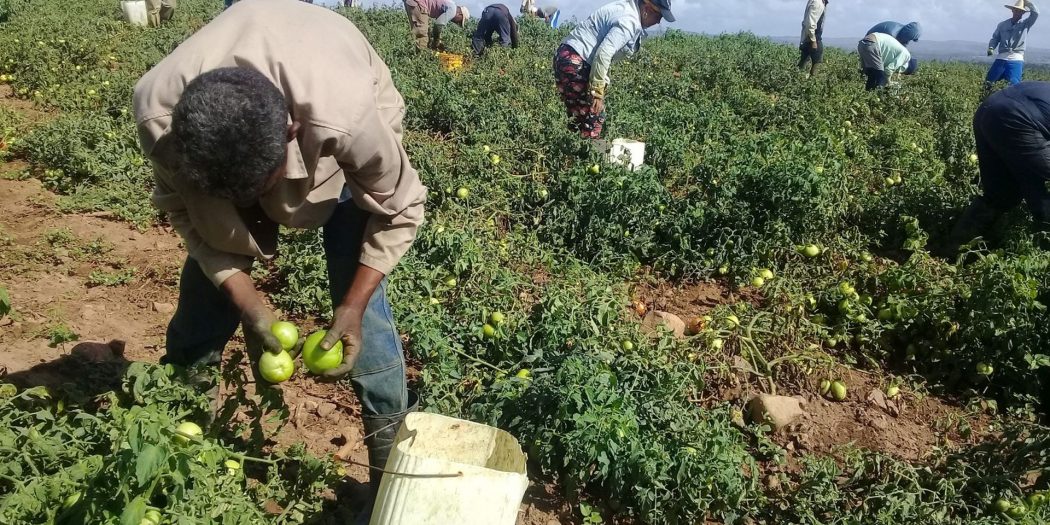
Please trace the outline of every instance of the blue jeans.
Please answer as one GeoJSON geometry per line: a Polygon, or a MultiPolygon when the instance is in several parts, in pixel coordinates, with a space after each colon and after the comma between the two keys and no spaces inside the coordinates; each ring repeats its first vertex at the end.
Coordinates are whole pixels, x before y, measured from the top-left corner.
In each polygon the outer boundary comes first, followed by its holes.
{"type": "MultiPolygon", "coordinates": [[[[178,307],[167,329],[166,354],[161,361],[186,367],[203,366],[218,366],[221,362],[222,352],[240,324],[240,313],[223,292],[214,286],[194,259],[187,258],[181,273],[178,307]]],[[[362,351],[349,378],[365,414],[380,415],[399,413],[406,409],[408,397],[401,340],[394,323],[392,311],[386,294],[387,282],[385,278],[371,297],[362,321],[362,351]]],[[[347,291],[357,267],[365,228],[369,215],[348,200],[338,205],[323,229],[323,241],[326,258],[330,292],[333,304],[339,304],[347,291]]]]}
{"type": "Polygon", "coordinates": [[[1024,61],[1009,61],[1000,59],[996,59],[993,63],[988,72],[986,78],[986,83],[992,84],[1001,80],[1006,80],[1011,86],[1020,83],[1022,79],[1024,65],[1024,61]]]}

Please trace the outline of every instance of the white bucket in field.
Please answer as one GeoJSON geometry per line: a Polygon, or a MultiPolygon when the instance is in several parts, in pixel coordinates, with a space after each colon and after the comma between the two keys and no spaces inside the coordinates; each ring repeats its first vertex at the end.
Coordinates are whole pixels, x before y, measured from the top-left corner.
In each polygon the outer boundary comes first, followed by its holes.
{"type": "Polygon", "coordinates": [[[143,26],[147,26],[147,11],[146,4],[144,0],[121,1],[121,8],[127,22],[133,25],[143,26]]]}
{"type": "Polygon", "coordinates": [[[645,143],[622,138],[618,138],[613,140],[609,148],[608,157],[610,163],[625,165],[631,170],[635,170],[644,164],[645,150],[645,143]]]}
{"type": "Polygon", "coordinates": [[[369,525],[514,525],[528,482],[525,465],[526,457],[516,439],[507,432],[485,425],[430,413],[412,413],[407,416],[398,433],[387,463],[369,525]]]}

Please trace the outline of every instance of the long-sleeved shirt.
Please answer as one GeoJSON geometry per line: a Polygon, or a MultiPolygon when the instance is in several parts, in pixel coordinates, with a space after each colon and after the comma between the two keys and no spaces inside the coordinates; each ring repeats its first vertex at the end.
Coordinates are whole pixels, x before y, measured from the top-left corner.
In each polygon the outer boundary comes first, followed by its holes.
{"type": "Polygon", "coordinates": [[[825,0],[808,0],[802,23],[802,31],[800,43],[805,44],[821,41],[825,15],[825,10],[826,4],[825,0]]]}
{"type": "Polygon", "coordinates": [[[877,44],[882,61],[883,69],[888,75],[906,70],[911,59],[911,55],[907,48],[890,35],[881,33],[874,33],[869,36],[874,36],[877,44]]]}
{"type": "Polygon", "coordinates": [[[456,16],[457,10],[457,4],[451,0],[416,0],[420,8],[423,12],[427,13],[429,17],[433,19],[435,24],[441,26],[446,25],[456,16]]]}
{"type": "Polygon", "coordinates": [[[610,81],[608,74],[613,63],[634,54],[637,50],[643,30],[638,6],[636,0],[617,0],[601,7],[583,22],[579,24],[563,42],[571,47],[584,58],[591,67],[590,84],[592,90],[602,90],[610,81]]]}
{"type": "Polygon", "coordinates": [[[346,187],[356,205],[370,213],[359,262],[388,274],[411,245],[423,217],[426,192],[401,143],[405,102],[393,84],[390,71],[359,30],[345,18],[328,10],[288,0],[254,0],[235,4],[191,36],[139,80],[135,88],[133,102],[141,147],[154,166],[156,187],[152,199],[183,238],[190,254],[216,286],[238,272],[248,272],[254,258],[274,256],[279,225],[313,229],[326,223],[346,187]],[[251,207],[239,208],[227,200],[206,195],[176,170],[177,157],[171,132],[172,112],[188,83],[204,72],[223,67],[251,68],[269,79],[286,98],[290,122],[300,123],[298,137],[287,145],[286,174],[251,207]]]}
{"type": "Polygon", "coordinates": [[[1050,82],[1034,81],[1025,81],[994,93],[985,101],[984,105],[995,105],[1002,109],[1002,101],[1009,100],[1020,106],[1020,112],[1018,116],[1023,122],[1027,122],[1043,136],[1050,136],[1050,82]]]}
{"type": "Polygon", "coordinates": [[[868,30],[867,34],[876,33],[888,34],[896,38],[902,45],[906,46],[911,42],[919,40],[922,32],[919,22],[912,22],[908,24],[904,24],[892,21],[887,21],[880,23],[868,30]]]}
{"type": "Polygon", "coordinates": [[[1008,60],[1023,60],[1027,34],[1038,18],[1039,12],[1037,7],[1031,0],[1024,3],[1030,10],[1026,17],[1015,23],[1012,18],[1000,22],[996,28],[989,43],[989,49],[997,50],[999,54],[998,58],[1008,60]]]}

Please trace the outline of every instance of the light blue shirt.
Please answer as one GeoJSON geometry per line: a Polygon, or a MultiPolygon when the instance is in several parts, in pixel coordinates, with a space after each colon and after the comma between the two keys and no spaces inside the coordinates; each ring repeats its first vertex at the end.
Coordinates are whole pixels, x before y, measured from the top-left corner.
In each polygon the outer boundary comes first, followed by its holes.
{"type": "Polygon", "coordinates": [[[592,68],[590,82],[592,86],[599,85],[604,86],[609,83],[608,73],[613,62],[632,55],[637,51],[643,30],[637,0],[617,0],[598,9],[586,20],[574,28],[572,32],[563,42],[571,47],[584,58],[592,68]]]}
{"type": "Polygon", "coordinates": [[[911,59],[911,55],[907,48],[890,35],[881,33],[873,33],[882,59],[884,71],[890,74],[906,70],[911,59]]]}

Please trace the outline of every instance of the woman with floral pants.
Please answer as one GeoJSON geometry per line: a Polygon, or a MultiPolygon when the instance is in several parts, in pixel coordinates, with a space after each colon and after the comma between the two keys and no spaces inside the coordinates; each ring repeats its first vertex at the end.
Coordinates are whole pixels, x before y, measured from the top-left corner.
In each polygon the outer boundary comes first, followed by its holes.
{"type": "Polygon", "coordinates": [[[670,10],[670,0],[617,0],[600,8],[584,22],[576,27],[556,51],[553,66],[556,84],[570,118],[569,129],[579,133],[585,139],[596,139],[600,137],[605,117],[605,89],[609,82],[608,73],[613,62],[632,55],[637,51],[643,30],[658,23],[664,18],[673,23],[674,17],[670,10]]]}

